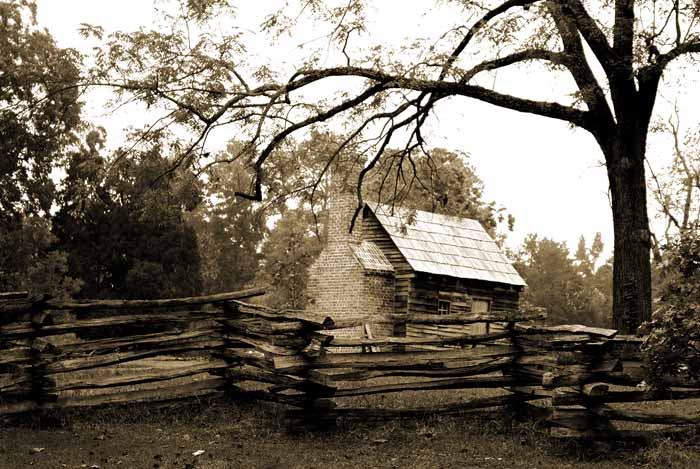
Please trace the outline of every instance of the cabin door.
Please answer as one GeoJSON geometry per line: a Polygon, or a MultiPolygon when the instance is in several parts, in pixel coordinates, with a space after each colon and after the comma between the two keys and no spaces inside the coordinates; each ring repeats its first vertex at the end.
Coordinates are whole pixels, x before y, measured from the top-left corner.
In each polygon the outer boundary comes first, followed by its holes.
{"type": "MultiPolygon", "coordinates": [[[[474,314],[482,314],[490,312],[490,301],[482,299],[473,299],[471,312],[474,314]]],[[[474,323],[472,326],[472,334],[478,335],[487,334],[489,333],[489,323],[474,323]]]]}

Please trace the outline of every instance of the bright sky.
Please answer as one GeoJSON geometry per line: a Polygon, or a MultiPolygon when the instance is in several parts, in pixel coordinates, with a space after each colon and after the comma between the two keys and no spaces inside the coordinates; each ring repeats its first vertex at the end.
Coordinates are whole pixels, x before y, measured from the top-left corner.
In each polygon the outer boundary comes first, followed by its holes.
{"type": "MultiPolygon", "coordinates": [[[[470,161],[486,185],[486,198],[506,207],[516,218],[515,232],[509,234],[507,244],[516,248],[529,232],[566,242],[573,251],[581,234],[590,242],[596,232],[601,231],[609,255],[613,244],[612,221],[607,192],[608,184],[601,153],[592,137],[584,131],[571,129],[562,122],[502,109],[462,98],[443,103],[438,108],[439,123],[430,127],[432,145],[468,152],[471,156],[470,161]]],[[[153,0],[38,0],[40,25],[48,28],[61,47],[74,47],[87,52],[92,45],[85,42],[76,32],[81,22],[104,26],[107,33],[117,30],[129,31],[139,27],[153,25],[156,17],[153,0]]],[[[425,16],[417,19],[405,1],[383,0],[374,13],[377,35],[372,40],[397,42],[423,28],[441,31],[444,26],[425,16]],[[423,20],[419,29],[415,24],[423,20]]],[[[133,114],[106,115],[100,106],[106,94],[94,94],[87,110],[88,117],[107,127],[113,146],[122,136],[119,130],[133,118],[133,114]]],[[[239,2],[237,24],[253,31],[259,30],[260,12],[253,2],[239,2]]],[[[667,139],[651,137],[649,158],[657,171],[662,167],[671,150],[667,139]]],[[[545,96],[557,87],[557,83],[549,84],[534,74],[519,81],[531,97],[533,91],[545,96]]],[[[699,124],[698,113],[682,109],[682,124],[687,127],[699,124]]],[[[286,49],[266,50],[273,61],[293,55],[293,44],[286,49]]],[[[686,87],[693,94],[680,96],[683,103],[696,103],[700,97],[700,87],[691,85],[686,87]]],[[[659,115],[668,116],[670,109],[660,99],[659,115]]],[[[675,96],[670,85],[661,90],[665,96],[675,96]]],[[[697,73],[689,78],[697,80],[697,73]]]]}

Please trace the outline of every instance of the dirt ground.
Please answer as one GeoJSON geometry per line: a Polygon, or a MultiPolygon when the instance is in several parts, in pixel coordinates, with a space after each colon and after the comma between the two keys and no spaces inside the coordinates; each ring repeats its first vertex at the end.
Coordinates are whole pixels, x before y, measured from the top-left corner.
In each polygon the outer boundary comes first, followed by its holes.
{"type": "Polygon", "coordinates": [[[152,406],[142,405],[65,412],[0,421],[0,468],[212,468],[458,468],[575,468],[700,467],[700,446],[694,446],[698,438],[677,442],[663,440],[644,447],[609,448],[555,443],[531,424],[520,424],[506,430],[501,420],[469,417],[399,421],[377,424],[358,422],[341,422],[336,431],[290,434],[283,421],[281,407],[259,403],[235,403],[219,398],[192,403],[152,406]]]}

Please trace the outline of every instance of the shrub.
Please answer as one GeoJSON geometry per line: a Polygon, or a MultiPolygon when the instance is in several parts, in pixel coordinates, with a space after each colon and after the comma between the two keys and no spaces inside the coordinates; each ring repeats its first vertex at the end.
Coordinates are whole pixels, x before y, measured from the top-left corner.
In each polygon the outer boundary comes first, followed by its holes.
{"type": "Polygon", "coordinates": [[[648,336],[642,348],[649,373],[650,383],[658,383],[663,375],[673,375],[691,379],[700,379],[700,233],[690,231],[680,236],[665,248],[663,264],[659,267],[661,280],[659,288],[660,296],[650,322],[644,324],[642,329],[648,336]]]}

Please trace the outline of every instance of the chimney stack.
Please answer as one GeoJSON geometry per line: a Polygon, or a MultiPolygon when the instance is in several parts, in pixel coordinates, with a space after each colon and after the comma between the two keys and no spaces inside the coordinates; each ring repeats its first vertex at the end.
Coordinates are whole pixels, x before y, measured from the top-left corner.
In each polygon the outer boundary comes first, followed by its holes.
{"type": "Polygon", "coordinates": [[[331,188],[327,221],[327,240],[328,244],[335,243],[358,243],[361,241],[362,229],[362,213],[359,214],[355,222],[352,232],[349,231],[352,219],[358,204],[356,188],[351,186],[344,181],[334,181],[331,188]]]}

